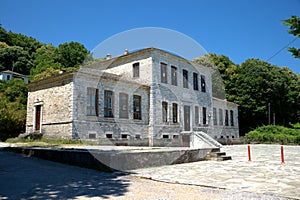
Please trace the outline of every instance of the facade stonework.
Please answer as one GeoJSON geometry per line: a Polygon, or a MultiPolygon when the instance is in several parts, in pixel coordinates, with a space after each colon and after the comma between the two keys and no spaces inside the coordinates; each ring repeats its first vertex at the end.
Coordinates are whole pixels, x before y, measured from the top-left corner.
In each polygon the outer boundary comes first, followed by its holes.
{"type": "Polygon", "coordinates": [[[215,139],[226,138],[238,138],[238,106],[230,102],[212,97],[212,81],[210,69],[195,64],[176,55],[154,48],[149,48],[83,67],[78,70],[30,84],[30,91],[28,95],[27,126],[26,133],[41,132],[45,137],[68,138],[76,138],[96,140],[102,145],[108,145],[179,146],[194,146],[193,142],[199,139],[197,132],[202,132],[215,139]]]}

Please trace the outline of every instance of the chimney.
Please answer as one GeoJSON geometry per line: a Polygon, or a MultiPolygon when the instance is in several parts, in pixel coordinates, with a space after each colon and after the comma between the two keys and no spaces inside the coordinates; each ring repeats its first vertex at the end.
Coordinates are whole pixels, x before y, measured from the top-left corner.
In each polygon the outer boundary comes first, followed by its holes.
{"type": "Polygon", "coordinates": [[[128,55],[129,54],[129,50],[127,49],[124,50],[124,55],[128,55]]]}
{"type": "Polygon", "coordinates": [[[108,60],[112,58],[111,54],[107,54],[106,56],[106,60],[108,60]]]}

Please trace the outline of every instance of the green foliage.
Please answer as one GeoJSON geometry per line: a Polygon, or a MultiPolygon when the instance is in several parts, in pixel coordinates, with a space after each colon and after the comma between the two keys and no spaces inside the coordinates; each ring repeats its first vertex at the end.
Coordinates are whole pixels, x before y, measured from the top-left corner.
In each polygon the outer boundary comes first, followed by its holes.
{"type": "MultiPolygon", "coordinates": [[[[293,35],[299,38],[300,36],[300,18],[296,16],[291,16],[290,18],[283,21],[284,25],[289,26],[289,28],[288,32],[293,35]]],[[[300,49],[293,47],[292,47],[288,49],[292,54],[295,58],[300,58],[300,49]]]]}
{"type": "Polygon", "coordinates": [[[248,132],[251,128],[263,125],[264,124],[268,124],[268,102],[271,106],[271,112],[276,114],[276,124],[279,124],[287,126],[289,122],[294,123],[300,121],[299,111],[300,93],[299,77],[287,68],[280,68],[264,61],[261,61],[257,59],[248,59],[235,69],[226,85],[227,99],[240,105],[239,110],[239,120],[241,128],[241,132],[248,132]]]}
{"type": "Polygon", "coordinates": [[[294,144],[300,144],[300,130],[298,129],[289,128],[282,126],[278,126],[270,125],[268,126],[263,126],[256,129],[246,134],[246,138],[251,142],[266,143],[276,143],[289,144],[293,143],[294,144]]]}
{"type": "Polygon", "coordinates": [[[34,76],[33,77],[31,80],[32,81],[36,81],[44,79],[49,77],[54,76],[59,74],[60,70],[52,68],[47,68],[46,70],[34,76]]]}
{"type": "Polygon", "coordinates": [[[18,136],[20,133],[25,131],[26,110],[27,96],[27,87],[23,80],[19,79],[13,79],[7,82],[0,80],[0,140],[4,141],[8,138],[18,136]]]}

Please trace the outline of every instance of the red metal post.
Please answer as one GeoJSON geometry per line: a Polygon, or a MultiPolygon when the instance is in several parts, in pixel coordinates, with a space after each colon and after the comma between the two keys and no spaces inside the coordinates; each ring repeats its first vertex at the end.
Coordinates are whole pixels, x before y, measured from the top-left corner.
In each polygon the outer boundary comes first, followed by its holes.
{"type": "Polygon", "coordinates": [[[251,162],[251,156],[250,145],[248,145],[248,161],[251,162]]]}
{"type": "Polygon", "coordinates": [[[285,164],[284,157],[284,153],[283,146],[281,146],[281,164],[285,164]]]}

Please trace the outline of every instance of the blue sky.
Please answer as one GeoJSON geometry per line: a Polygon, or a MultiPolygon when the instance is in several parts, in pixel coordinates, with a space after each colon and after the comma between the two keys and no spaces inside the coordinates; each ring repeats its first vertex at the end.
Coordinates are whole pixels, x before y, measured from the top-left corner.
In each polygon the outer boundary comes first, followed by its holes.
{"type": "MultiPolygon", "coordinates": [[[[279,66],[287,66],[295,72],[300,74],[300,59],[295,59],[285,49],[269,60],[272,56],[294,39],[295,37],[287,33],[288,27],[282,25],[281,20],[288,18],[292,15],[300,16],[300,0],[206,0],[187,0],[183,1],[155,0],[148,1],[136,0],[107,0],[103,1],[97,0],[7,0],[1,0],[0,13],[0,22],[5,29],[31,36],[44,43],[50,43],[56,46],[65,42],[76,41],[84,44],[87,49],[91,51],[99,44],[114,35],[131,29],[147,27],[160,27],[177,31],[188,36],[197,42],[208,52],[226,55],[235,63],[239,64],[249,58],[258,58],[279,66]]],[[[300,39],[297,39],[291,46],[300,47],[300,39]]],[[[178,43],[174,41],[173,45],[178,43]]]]}

